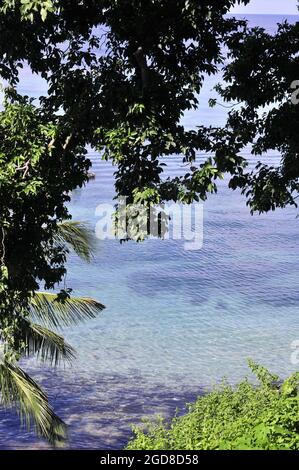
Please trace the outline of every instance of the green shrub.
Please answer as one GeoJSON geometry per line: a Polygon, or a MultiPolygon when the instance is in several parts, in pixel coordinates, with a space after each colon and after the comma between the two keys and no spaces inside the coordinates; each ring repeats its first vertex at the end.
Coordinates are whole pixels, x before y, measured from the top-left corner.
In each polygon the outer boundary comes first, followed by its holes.
{"type": "Polygon", "coordinates": [[[134,428],[135,438],[128,444],[127,449],[134,450],[239,450],[257,449],[264,450],[299,450],[299,395],[298,391],[299,373],[295,373],[282,383],[277,376],[272,375],[264,368],[250,361],[249,366],[258,379],[259,385],[255,386],[246,379],[235,388],[225,384],[219,389],[199,398],[195,404],[191,405],[187,414],[183,416],[176,417],[168,424],[162,419],[157,419],[155,423],[148,422],[145,429],[139,428],[134,428]]]}

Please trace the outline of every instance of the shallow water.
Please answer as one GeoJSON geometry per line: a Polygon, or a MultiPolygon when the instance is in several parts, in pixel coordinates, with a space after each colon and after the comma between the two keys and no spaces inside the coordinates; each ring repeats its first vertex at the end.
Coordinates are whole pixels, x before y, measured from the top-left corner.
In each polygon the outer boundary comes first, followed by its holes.
{"type": "MultiPolygon", "coordinates": [[[[66,284],[73,288],[75,294],[95,297],[106,305],[106,309],[97,319],[64,331],[67,338],[77,349],[78,357],[71,368],[52,371],[38,368],[32,360],[26,367],[48,390],[55,409],[70,426],[70,446],[77,448],[122,448],[129,438],[131,425],[139,422],[143,416],[155,413],[170,415],[225,376],[232,382],[236,382],[248,372],[246,361],[249,357],[284,377],[297,368],[291,362],[291,342],[299,339],[299,283],[297,271],[299,256],[297,241],[298,228],[297,211],[289,209],[262,216],[251,216],[242,196],[228,190],[225,181],[220,183],[218,194],[210,197],[204,205],[204,247],[198,251],[186,251],[182,240],[150,240],[140,244],[131,242],[120,245],[118,241],[99,241],[95,260],[88,266],[71,256],[66,284]]],[[[96,178],[82,190],[75,191],[70,208],[75,219],[87,221],[93,227],[98,220],[94,212],[98,204],[113,202],[113,169],[110,164],[101,161],[98,155],[90,154],[96,178]]],[[[13,414],[2,412],[0,426],[0,448],[47,447],[44,442],[19,429],[18,421],[13,414]]],[[[185,116],[185,122],[189,126],[200,123],[221,123],[225,118],[224,109],[208,110],[207,102],[213,82],[205,85],[200,112],[185,116]]],[[[182,170],[179,157],[167,158],[168,172],[175,174],[182,170]]],[[[261,17],[252,21],[262,23],[266,21],[270,30],[277,18],[261,17]]],[[[277,164],[279,157],[273,154],[266,157],[269,163],[277,164]]]]}

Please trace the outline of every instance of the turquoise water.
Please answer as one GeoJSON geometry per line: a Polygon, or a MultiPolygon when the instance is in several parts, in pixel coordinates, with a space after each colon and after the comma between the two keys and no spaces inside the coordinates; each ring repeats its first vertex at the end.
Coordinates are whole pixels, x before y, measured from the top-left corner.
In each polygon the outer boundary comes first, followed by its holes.
{"type": "MultiPolygon", "coordinates": [[[[72,367],[53,371],[41,369],[32,361],[25,366],[48,390],[55,409],[70,426],[70,446],[79,448],[121,448],[129,438],[131,425],[140,422],[142,416],[154,413],[169,415],[225,376],[234,383],[248,372],[246,360],[250,357],[283,377],[297,368],[291,362],[291,343],[299,338],[299,283],[297,271],[299,252],[297,242],[298,228],[297,211],[289,209],[262,216],[251,216],[242,196],[227,189],[225,180],[219,184],[219,192],[204,204],[204,247],[198,251],[185,251],[183,241],[151,240],[138,244],[131,242],[121,245],[115,240],[98,241],[96,258],[89,266],[72,256],[68,265],[67,285],[73,288],[75,294],[95,297],[106,305],[106,310],[96,319],[75,328],[65,329],[65,336],[77,348],[78,356],[72,367]]],[[[74,219],[87,221],[93,228],[98,220],[94,213],[98,204],[112,202],[114,196],[113,181],[113,169],[110,164],[101,161],[98,155],[90,153],[96,178],[83,189],[75,192],[70,207],[74,219]]],[[[45,443],[19,430],[18,420],[12,414],[2,412],[0,426],[0,448],[46,447],[45,443]]],[[[218,107],[211,111],[206,104],[213,84],[210,80],[203,90],[200,111],[185,116],[186,127],[204,123],[221,124],[225,119],[224,108],[218,107]]],[[[278,17],[251,17],[252,23],[266,26],[271,31],[278,17]]],[[[169,174],[182,172],[180,158],[166,158],[169,174]]],[[[279,162],[279,156],[273,153],[264,157],[271,165],[279,162]]],[[[31,86],[32,95],[41,89],[42,85],[37,79],[31,86]]],[[[22,85],[26,91],[30,84],[28,76],[22,85]]]]}

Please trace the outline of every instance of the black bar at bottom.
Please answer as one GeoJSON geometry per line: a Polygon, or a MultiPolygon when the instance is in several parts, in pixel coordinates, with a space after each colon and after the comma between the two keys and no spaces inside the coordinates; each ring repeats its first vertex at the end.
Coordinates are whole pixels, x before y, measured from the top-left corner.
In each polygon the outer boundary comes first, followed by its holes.
{"type": "Polygon", "coordinates": [[[282,464],[299,462],[299,452],[295,451],[99,451],[95,450],[91,451],[81,450],[21,451],[9,451],[0,451],[0,462],[1,468],[5,464],[9,465],[33,463],[38,464],[46,463],[73,464],[83,470],[89,470],[93,468],[110,467],[136,468],[144,465],[146,469],[148,466],[169,465],[176,467],[189,466],[190,468],[201,467],[202,469],[211,464],[216,464],[220,465],[231,464],[269,463],[282,464]]]}

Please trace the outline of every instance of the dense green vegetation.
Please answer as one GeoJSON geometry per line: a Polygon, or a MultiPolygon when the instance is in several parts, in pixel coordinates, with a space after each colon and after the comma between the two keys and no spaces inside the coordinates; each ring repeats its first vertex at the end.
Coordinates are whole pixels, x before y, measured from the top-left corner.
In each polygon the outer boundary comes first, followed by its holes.
{"type": "Polygon", "coordinates": [[[250,362],[250,367],[260,382],[258,386],[252,384],[246,379],[235,388],[227,384],[199,398],[195,404],[191,405],[188,413],[183,416],[175,417],[169,424],[160,419],[155,422],[147,423],[146,428],[135,428],[135,438],[129,444],[127,448],[133,450],[269,450],[299,450],[299,373],[294,374],[282,383],[278,381],[278,377],[271,374],[264,368],[250,362]]]}

